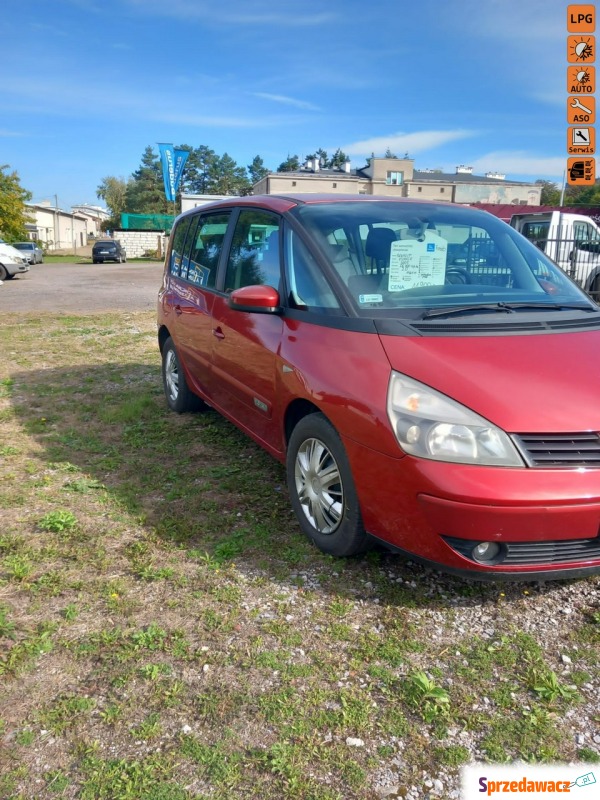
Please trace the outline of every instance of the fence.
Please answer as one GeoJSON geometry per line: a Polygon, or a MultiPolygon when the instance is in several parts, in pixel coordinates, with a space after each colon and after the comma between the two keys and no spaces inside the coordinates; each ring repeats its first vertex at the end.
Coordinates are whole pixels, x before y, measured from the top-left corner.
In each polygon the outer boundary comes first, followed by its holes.
{"type": "Polygon", "coordinates": [[[520,231],[551,259],[570,277],[597,302],[600,298],[600,240],[596,228],[585,222],[550,227],[547,222],[527,222],[520,231]]]}
{"type": "Polygon", "coordinates": [[[175,218],[173,215],[161,214],[141,214],[121,213],[121,228],[124,230],[145,230],[160,231],[169,233],[172,227],[175,218]]]}
{"type": "MultiPolygon", "coordinates": [[[[580,234],[574,235],[573,225],[563,230],[551,230],[548,225],[537,221],[528,228],[524,226],[522,233],[554,262],[586,292],[597,302],[600,302],[600,239],[593,228],[585,232],[585,238],[580,234]]],[[[497,248],[496,242],[486,235],[471,236],[461,244],[448,243],[448,265],[447,280],[453,283],[474,283],[504,287],[512,286],[513,272],[510,264],[497,248]]],[[[538,276],[542,281],[546,272],[541,261],[538,276]]]]}

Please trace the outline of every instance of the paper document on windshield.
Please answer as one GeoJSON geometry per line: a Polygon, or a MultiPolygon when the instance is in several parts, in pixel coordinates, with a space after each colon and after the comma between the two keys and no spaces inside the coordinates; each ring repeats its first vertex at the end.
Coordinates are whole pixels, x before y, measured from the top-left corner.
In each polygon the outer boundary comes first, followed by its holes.
{"type": "Polygon", "coordinates": [[[420,238],[406,239],[393,242],[391,246],[390,268],[388,278],[388,291],[393,292],[419,287],[438,285],[443,285],[445,281],[447,254],[447,241],[432,231],[425,231],[420,238]]]}

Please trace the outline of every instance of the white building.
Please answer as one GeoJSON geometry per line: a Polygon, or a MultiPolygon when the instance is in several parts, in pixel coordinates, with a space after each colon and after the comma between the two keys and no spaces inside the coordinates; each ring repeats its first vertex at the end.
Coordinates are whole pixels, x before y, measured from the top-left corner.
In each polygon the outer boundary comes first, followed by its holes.
{"type": "Polygon", "coordinates": [[[110,214],[108,210],[99,206],[84,203],[72,206],[72,212],[86,217],[88,222],[88,235],[97,238],[103,235],[101,227],[102,223],[110,218],[110,214]]]}
{"type": "Polygon", "coordinates": [[[204,205],[208,203],[220,200],[229,199],[231,198],[226,195],[214,195],[192,194],[181,194],[181,211],[182,213],[193,208],[204,205]]]}
{"type": "Polygon", "coordinates": [[[50,202],[42,202],[37,204],[26,204],[32,221],[26,224],[26,228],[31,239],[36,240],[48,251],[59,250],[76,250],[88,244],[88,217],[83,214],[68,212],[50,204],[50,202]]]}

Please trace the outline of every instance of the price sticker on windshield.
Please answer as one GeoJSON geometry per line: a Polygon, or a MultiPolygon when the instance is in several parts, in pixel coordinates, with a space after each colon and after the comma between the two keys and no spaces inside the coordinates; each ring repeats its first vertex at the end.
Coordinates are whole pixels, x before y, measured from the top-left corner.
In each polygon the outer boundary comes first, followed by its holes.
{"type": "Polygon", "coordinates": [[[408,238],[393,242],[391,246],[390,268],[388,279],[388,291],[395,292],[413,288],[438,285],[443,285],[445,281],[447,256],[447,241],[432,231],[426,231],[416,238],[408,238]]]}

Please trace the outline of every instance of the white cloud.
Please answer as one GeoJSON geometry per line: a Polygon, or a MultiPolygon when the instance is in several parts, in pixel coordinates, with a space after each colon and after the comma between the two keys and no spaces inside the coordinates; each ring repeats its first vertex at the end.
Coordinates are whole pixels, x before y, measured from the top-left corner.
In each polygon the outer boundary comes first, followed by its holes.
{"type": "MultiPolygon", "coordinates": [[[[134,95],[125,88],[110,90],[110,112],[116,117],[125,110],[131,119],[140,119],[177,124],[197,126],[232,128],[265,128],[280,124],[291,124],[293,119],[251,113],[247,115],[229,116],[218,112],[220,107],[217,101],[213,101],[214,114],[208,101],[204,104],[209,110],[204,114],[195,114],[179,110],[188,106],[171,96],[162,95],[158,92],[151,94],[138,93],[134,95]]],[[[105,84],[99,83],[92,85],[88,83],[92,90],[82,96],[81,89],[70,80],[63,77],[45,81],[38,78],[25,78],[17,79],[0,77],[0,89],[19,95],[19,103],[25,97],[39,104],[44,113],[63,116],[71,116],[75,105],[79,114],[97,112],[98,106],[96,97],[101,96],[109,91],[105,84]]]]}
{"type": "Polygon", "coordinates": [[[311,13],[305,8],[302,14],[297,13],[297,4],[280,2],[274,11],[272,3],[254,1],[249,12],[247,1],[233,0],[221,5],[201,0],[171,0],[167,3],[162,0],[127,0],[131,5],[142,7],[145,14],[152,13],[162,16],[172,16],[188,20],[195,19],[206,23],[252,25],[256,26],[265,25],[287,27],[313,27],[331,23],[338,17],[336,13],[317,11],[311,13]]]}
{"type": "Polygon", "coordinates": [[[488,171],[498,171],[510,175],[516,175],[531,176],[537,178],[547,177],[560,178],[566,166],[566,157],[555,156],[542,157],[523,151],[495,151],[473,160],[469,159],[469,165],[473,166],[475,173],[482,174],[488,171]]]}
{"type": "Polygon", "coordinates": [[[373,152],[377,156],[382,156],[388,148],[399,156],[407,152],[412,156],[417,153],[423,152],[432,149],[448,142],[477,135],[475,131],[459,130],[452,130],[448,131],[422,131],[410,133],[395,133],[343,145],[341,148],[346,154],[369,157],[373,152]]]}
{"type": "MultiPolygon", "coordinates": [[[[472,34],[487,38],[506,39],[514,42],[518,41],[531,51],[532,46],[542,42],[548,45],[555,41],[566,42],[566,4],[557,0],[485,0],[463,0],[459,16],[452,4],[447,4],[445,15],[450,22],[459,25],[472,34]]],[[[535,74],[535,64],[531,67],[535,74]]]]}
{"type": "Polygon", "coordinates": [[[264,116],[248,117],[231,117],[215,115],[198,115],[174,112],[155,112],[147,110],[146,114],[141,114],[138,116],[154,120],[171,124],[180,124],[203,127],[248,128],[265,128],[274,125],[278,125],[282,123],[281,119],[268,118],[264,116]]]}
{"type": "Polygon", "coordinates": [[[274,94],[263,92],[253,92],[252,95],[260,98],[306,110],[312,110],[316,111],[320,109],[312,103],[282,95],[274,94]]]}
{"type": "Polygon", "coordinates": [[[30,135],[24,132],[14,131],[0,128],[0,137],[22,137],[30,135]]]}

